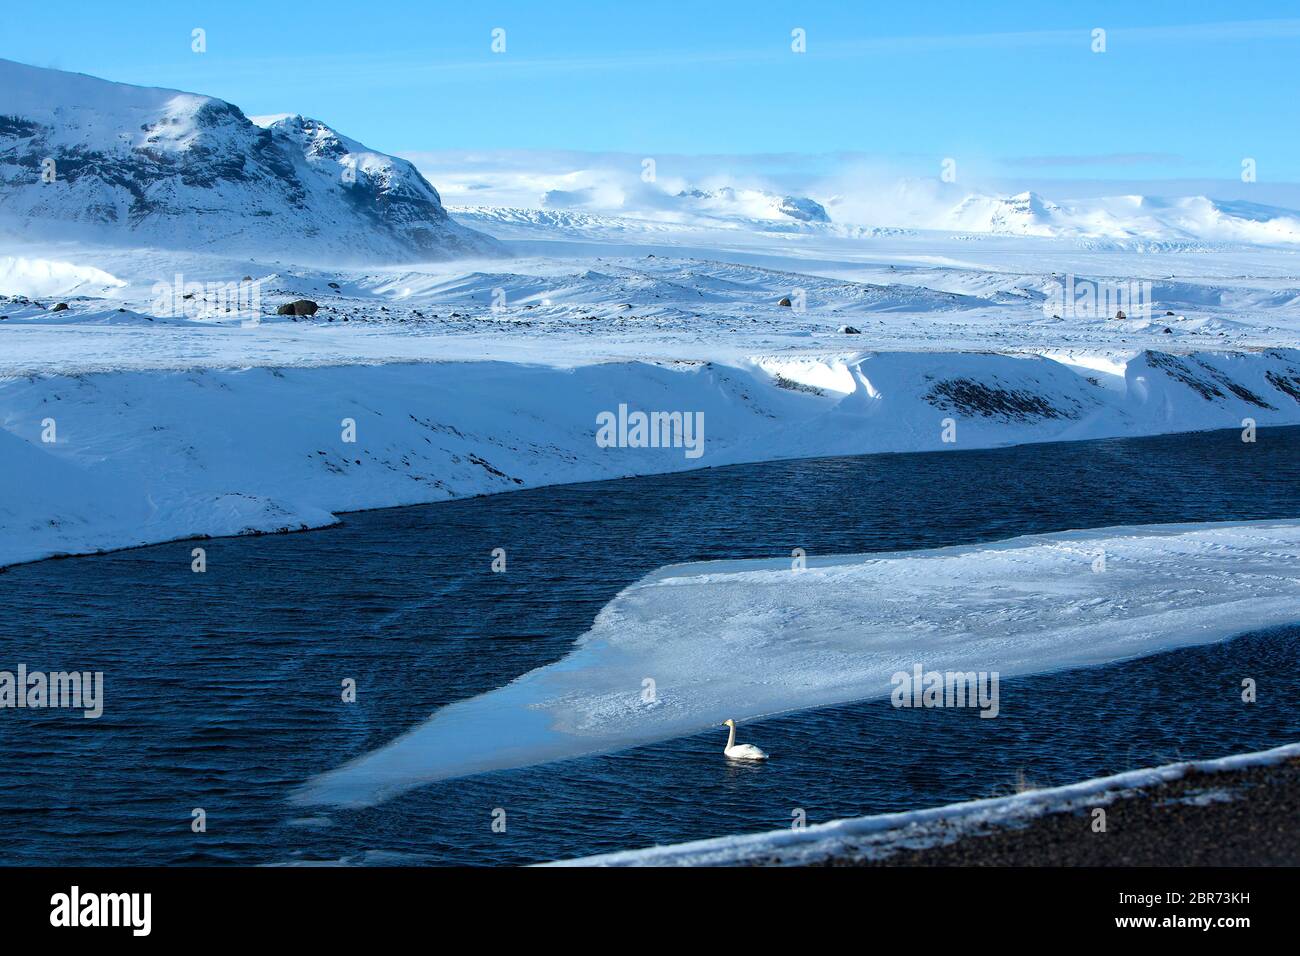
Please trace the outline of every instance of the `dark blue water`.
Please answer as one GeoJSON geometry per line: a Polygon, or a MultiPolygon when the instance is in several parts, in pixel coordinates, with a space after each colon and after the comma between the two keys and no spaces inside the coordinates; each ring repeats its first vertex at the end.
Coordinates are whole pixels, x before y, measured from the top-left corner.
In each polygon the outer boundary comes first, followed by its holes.
{"type": "Polygon", "coordinates": [[[948,546],[1035,532],[1131,523],[1300,517],[1300,429],[1265,429],[1251,446],[1231,432],[970,451],[780,462],[549,489],[347,516],[342,526],[311,533],[208,541],[208,573],[190,572],[192,541],[14,568],[0,575],[0,669],[105,671],[107,704],[99,721],[61,710],[0,710],[0,864],[301,862],[520,863],[789,825],[795,807],[811,822],[1009,792],[1018,776],[1040,786],[1156,763],[1261,748],[1300,739],[1300,628],[1287,628],[1115,665],[1003,682],[1001,716],[981,721],[974,710],[895,710],[883,699],[750,723],[745,733],[780,757],[762,765],[737,766],[720,759],[721,733],[711,733],[617,754],[443,782],[362,811],[305,812],[285,802],[295,785],[391,739],[442,705],[499,686],[528,669],[557,660],[616,592],[656,566],[690,560],[787,555],[795,545],[817,554],[948,546]],[[1247,675],[1260,683],[1259,703],[1242,704],[1238,688],[1247,675]],[[498,546],[508,552],[508,573],[490,573],[490,554],[498,546]],[[341,703],[340,681],[357,679],[358,702],[341,703]],[[191,810],[207,812],[207,833],[191,833],[191,810]],[[492,832],[493,809],[506,809],[506,833],[492,832]]]}

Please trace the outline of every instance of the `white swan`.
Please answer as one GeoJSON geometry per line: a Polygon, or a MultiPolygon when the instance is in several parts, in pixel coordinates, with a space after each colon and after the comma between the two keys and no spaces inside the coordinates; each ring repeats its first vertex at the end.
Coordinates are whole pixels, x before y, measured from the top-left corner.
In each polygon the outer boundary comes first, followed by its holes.
{"type": "Polygon", "coordinates": [[[736,725],[734,720],[729,718],[722,724],[730,728],[729,737],[724,752],[726,757],[734,759],[761,760],[768,759],[768,755],[763,750],[751,744],[736,745],[735,740],[736,725]]]}

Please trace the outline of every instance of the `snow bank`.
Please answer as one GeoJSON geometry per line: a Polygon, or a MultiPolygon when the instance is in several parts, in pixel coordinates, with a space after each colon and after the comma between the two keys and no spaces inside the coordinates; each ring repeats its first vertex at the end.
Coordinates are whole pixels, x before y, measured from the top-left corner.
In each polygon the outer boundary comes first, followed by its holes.
{"type": "Polygon", "coordinates": [[[808,394],[762,387],[751,372],[702,364],[608,364],[562,369],[489,362],[305,368],[136,372],[0,380],[0,435],[5,467],[0,468],[0,564],[185,537],[296,529],[332,523],[333,512],[427,502],[525,487],[681,469],[728,461],[742,439],[760,433],[769,422],[805,417],[819,404],[808,394]],[[684,448],[600,448],[595,441],[597,415],[620,407],[705,415],[705,455],[691,459],[684,448]]]}
{"type": "MultiPolygon", "coordinates": [[[[131,546],[193,536],[297,529],[330,523],[339,511],[420,503],[526,487],[784,458],[900,451],[942,451],[1010,444],[1241,426],[1247,416],[1261,425],[1300,424],[1300,351],[1276,350],[1254,353],[1141,353],[1105,386],[1087,368],[1038,356],[979,353],[860,353],[822,358],[764,357],[744,362],[611,362],[564,367],[481,361],[304,367],[133,371],[0,378],[0,566],[55,555],[131,546]],[[600,447],[596,416],[620,409],[704,416],[704,454],[693,458],[681,447],[600,447]],[[345,441],[345,419],[355,423],[356,442],[345,441]]],[[[135,332],[135,325],[104,326],[120,337],[135,332]]],[[[197,354],[206,346],[198,329],[191,349],[197,354]]]]}
{"type": "Polygon", "coordinates": [[[1300,586],[1300,521],[1200,525],[1139,526],[1022,537],[990,545],[813,559],[799,571],[788,558],[689,564],[662,568],[615,597],[563,661],[532,671],[501,689],[443,708],[424,724],[383,748],[310,782],[298,797],[306,804],[370,805],[428,781],[629,747],[704,731],[731,716],[740,720],[888,695],[893,674],[921,665],[927,670],[998,672],[1005,678],[1136,657],[1296,620],[1300,586]],[[656,682],[653,702],[641,697],[646,677],[656,682]]]}
{"type": "Polygon", "coordinates": [[[789,829],[742,836],[732,836],[614,853],[547,864],[562,866],[617,866],[734,865],[777,858],[785,865],[811,864],[840,854],[875,859],[901,847],[920,848],[948,843],[980,828],[1020,826],[1037,816],[1108,803],[1121,794],[1175,780],[1193,772],[1216,773],[1269,764],[1300,757],[1300,744],[1291,744],[1264,751],[1202,761],[1187,762],[1137,770],[1043,790],[919,810],[839,820],[798,830],[789,829]]]}

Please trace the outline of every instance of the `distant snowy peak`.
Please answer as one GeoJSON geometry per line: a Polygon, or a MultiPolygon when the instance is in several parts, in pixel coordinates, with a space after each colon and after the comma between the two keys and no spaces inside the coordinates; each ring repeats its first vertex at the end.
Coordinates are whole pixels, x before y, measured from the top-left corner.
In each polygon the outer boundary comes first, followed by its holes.
{"type": "Polygon", "coordinates": [[[1166,220],[1190,232],[1213,235],[1223,240],[1259,243],[1289,243],[1300,242],[1300,213],[1292,210],[1240,201],[1232,202],[1216,201],[1203,196],[1187,197],[1172,204],[1164,213],[1166,220]]]}
{"type": "Polygon", "coordinates": [[[1039,236],[1050,236],[1058,233],[1061,208],[1032,192],[1024,192],[1010,197],[973,195],[967,197],[953,209],[949,216],[950,224],[953,228],[979,232],[1039,236]]]}
{"type": "Polygon", "coordinates": [[[712,190],[688,189],[678,192],[677,197],[698,212],[710,215],[733,216],[755,219],[776,219],[785,218],[814,223],[829,223],[831,218],[821,204],[807,197],[783,196],[756,189],[735,188],[727,186],[712,190]]]}
{"type": "Polygon", "coordinates": [[[542,195],[542,206],[548,210],[578,209],[599,214],[659,217],[667,216],[678,220],[717,221],[755,223],[774,222],[829,223],[831,219],[824,207],[812,198],[777,194],[759,189],[723,186],[714,189],[684,188],[674,193],[654,187],[630,194],[622,189],[606,190],[590,187],[578,189],[552,189],[542,195]]]}
{"type": "Polygon", "coordinates": [[[934,227],[953,231],[1056,238],[1285,244],[1300,242],[1300,212],[1252,203],[1220,201],[1201,196],[1168,199],[1131,195],[1052,202],[1033,192],[1024,192],[1011,196],[969,195],[951,209],[934,227]]]}
{"type": "Polygon", "coordinates": [[[824,207],[816,201],[806,197],[784,197],[776,209],[782,214],[798,220],[809,222],[830,222],[830,218],[824,207]]]}
{"type": "Polygon", "coordinates": [[[436,191],[408,161],[371,150],[315,120],[293,115],[251,121],[236,106],[215,98],[171,90],[137,87],[0,60],[0,220],[30,233],[238,253],[289,253],[324,259],[402,261],[493,254],[498,243],[450,220],[436,191]]]}
{"type": "MultiPolygon", "coordinates": [[[[620,229],[634,222],[653,230],[664,228],[742,229],[764,231],[802,231],[831,224],[831,217],[820,203],[810,198],[726,185],[710,189],[691,187],[667,189],[654,185],[637,184],[629,188],[606,184],[602,185],[549,190],[542,194],[539,215],[531,216],[537,226],[543,219],[554,220],[563,228],[572,228],[581,222],[606,228],[618,223],[620,229]]],[[[503,210],[509,219],[517,219],[518,207],[474,206],[476,215],[493,208],[503,210]]]]}

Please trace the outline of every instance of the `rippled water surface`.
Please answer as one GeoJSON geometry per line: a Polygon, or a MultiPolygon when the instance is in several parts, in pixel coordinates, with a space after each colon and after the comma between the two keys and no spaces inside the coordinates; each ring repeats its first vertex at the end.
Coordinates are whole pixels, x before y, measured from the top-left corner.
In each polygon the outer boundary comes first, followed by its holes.
{"type": "Polygon", "coordinates": [[[1300,626],[1103,667],[1003,681],[999,719],[981,721],[974,710],[896,710],[880,699],[749,723],[742,733],[775,755],[766,765],[735,766],[721,759],[722,731],[620,753],[437,783],[368,810],[305,812],[284,799],[297,783],[389,741],[444,704],[493,688],[562,656],[607,601],[646,572],[667,563],[722,558],[923,548],[992,540],[1024,533],[1134,523],[1300,517],[1300,429],[1270,429],[1249,446],[1232,432],[940,453],[804,460],[534,490],[441,504],[348,515],[339,527],[299,534],[208,541],[206,574],[190,572],[191,542],[21,566],[0,575],[0,670],[102,670],[108,699],[99,721],[60,710],[0,710],[0,863],[519,863],[784,826],[799,807],[810,822],[1008,792],[1019,777],[1039,786],[1181,758],[1205,757],[1295,741],[1300,717],[1300,626]],[[1259,682],[1260,702],[1244,706],[1238,688],[1247,675],[1259,682]],[[490,573],[491,551],[506,548],[508,573],[490,573]],[[340,702],[340,681],[357,680],[357,703],[340,702]],[[207,833],[191,833],[191,812],[207,813],[207,833]],[[493,809],[506,809],[506,833],[492,832],[493,809]]]}

